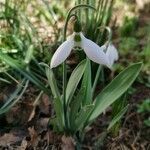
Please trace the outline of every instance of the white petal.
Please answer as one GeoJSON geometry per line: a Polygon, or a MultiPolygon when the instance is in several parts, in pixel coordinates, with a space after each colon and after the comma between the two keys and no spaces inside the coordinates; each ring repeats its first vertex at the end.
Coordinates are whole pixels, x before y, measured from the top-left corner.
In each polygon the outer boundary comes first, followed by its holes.
{"type": "Polygon", "coordinates": [[[116,48],[111,44],[110,43],[107,49],[106,54],[107,56],[109,61],[108,66],[111,68],[114,63],[114,61],[118,60],[118,53],[116,48]]]}
{"type": "Polygon", "coordinates": [[[72,49],[74,45],[73,37],[71,38],[70,38],[66,41],[61,44],[56,51],[53,56],[51,60],[50,68],[51,67],[52,68],[56,67],[60,64],[65,61],[65,60],[69,55],[70,54],[72,49]]]}
{"type": "Polygon", "coordinates": [[[86,38],[82,35],[81,36],[82,40],[81,44],[82,42],[82,47],[89,59],[90,59],[94,62],[98,63],[99,64],[107,65],[108,64],[108,60],[106,55],[103,51],[97,44],[90,40],[86,38]]]}

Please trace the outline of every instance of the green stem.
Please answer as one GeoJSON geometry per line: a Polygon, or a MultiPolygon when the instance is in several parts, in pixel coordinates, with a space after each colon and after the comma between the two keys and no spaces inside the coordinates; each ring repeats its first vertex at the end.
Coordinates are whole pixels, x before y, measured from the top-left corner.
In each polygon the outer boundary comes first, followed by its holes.
{"type": "MultiPolygon", "coordinates": [[[[110,27],[106,26],[101,26],[98,28],[99,30],[103,29],[107,30],[108,34],[109,32],[108,37],[108,42],[109,44],[112,39],[112,31],[110,27]]],[[[104,33],[104,32],[103,31],[103,33],[104,33]]]]}
{"type": "MultiPolygon", "coordinates": [[[[67,112],[67,107],[66,96],[66,92],[67,78],[66,63],[66,61],[64,61],[63,64],[63,103],[64,119],[64,123],[65,131],[68,131],[69,118],[67,112]]],[[[63,37],[63,43],[66,39],[67,29],[68,23],[71,17],[74,16],[76,17],[76,15],[72,14],[72,12],[80,8],[84,8],[82,7],[89,8],[95,10],[95,8],[91,6],[87,5],[81,5],[83,4],[79,5],[78,5],[69,10],[65,23],[63,37]]]]}
{"type": "Polygon", "coordinates": [[[100,64],[97,70],[95,79],[93,85],[92,92],[92,96],[93,98],[94,94],[97,84],[98,80],[102,67],[100,64]]]}

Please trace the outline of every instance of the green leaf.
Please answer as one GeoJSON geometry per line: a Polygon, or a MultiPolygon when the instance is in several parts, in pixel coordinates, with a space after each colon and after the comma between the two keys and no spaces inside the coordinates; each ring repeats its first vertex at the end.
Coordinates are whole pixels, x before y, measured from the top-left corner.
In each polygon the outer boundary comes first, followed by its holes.
{"type": "Polygon", "coordinates": [[[46,65],[45,64],[46,68],[46,75],[48,79],[49,84],[53,95],[54,97],[54,102],[53,100],[54,105],[54,109],[56,114],[56,118],[57,126],[58,127],[60,132],[63,131],[64,123],[64,121],[63,116],[64,118],[63,111],[63,106],[60,95],[59,90],[57,86],[57,83],[52,70],[46,65]]]}
{"type": "Polygon", "coordinates": [[[90,61],[91,60],[87,59],[87,63],[84,74],[82,82],[81,88],[84,87],[85,91],[84,90],[83,95],[84,97],[82,103],[84,105],[82,106],[87,105],[91,104],[92,100],[92,92],[91,77],[91,66],[90,61]]]}
{"type": "Polygon", "coordinates": [[[72,100],[70,106],[70,114],[69,112],[70,118],[70,124],[71,130],[75,125],[75,119],[78,113],[79,109],[82,104],[82,102],[84,98],[84,94],[83,94],[85,90],[85,87],[82,87],[75,98],[75,99],[72,100]]]}
{"type": "Polygon", "coordinates": [[[68,82],[66,90],[66,101],[69,101],[72,97],[77,87],[80,80],[81,80],[81,76],[82,77],[85,70],[86,64],[86,60],[83,60],[83,62],[82,60],[74,70],[71,75],[68,82]]]}
{"type": "Polygon", "coordinates": [[[87,120],[90,114],[94,107],[93,103],[92,105],[88,105],[83,107],[78,114],[75,121],[75,132],[81,129],[81,128],[87,120]]]}
{"type": "Polygon", "coordinates": [[[52,93],[54,97],[55,98],[59,98],[60,100],[60,95],[59,90],[57,86],[57,83],[52,70],[48,67],[46,67],[46,75],[48,79],[48,82],[50,86],[52,93]]]}
{"type": "Polygon", "coordinates": [[[33,83],[36,85],[42,90],[49,95],[50,93],[50,92],[46,87],[45,89],[45,85],[35,76],[33,74],[31,71],[27,71],[26,68],[17,61],[7,55],[0,52],[0,58],[3,62],[4,61],[13,68],[17,70],[18,71],[33,83]]]}
{"type": "Polygon", "coordinates": [[[34,48],[33,45],[30,45],[26,53],[25,60],[23,61],[27,64],[29,64],[33,56],[33,52],[34,48]]]}
{"type": "Polygon", "coordinates": [[[89,119],[89,121],[91,121],[95,119],[97,117],[108,107],[114,102],[129,88],[136,78],[140,71],[142,64],[143,63],[137,63],[128,67],[119,74],[107,87],[105,87],[103,91],[95,98],[94,102],[95,106],[91,115],[89,119]]]}
{"type": "Polygon", "coordinates": [[[23,84],[25,80],[24,79],[21,85],[18,86],[18,87],[12,94],[7,101],[0,109],[0,114],[2,114],[10,110],[21,98],[28,86],[29,81],[27,80],[24,87],[23,86],[22,84],[23,84]]]}
{"type": "Polygon", "coordinates": [[[128,108],[128,105],[122,109],[111,121],[107,129],[108,130],[110,130],[122,117],[126,112],[128,108]]]}
{"type": "Polygon", "coordinates": [[[8,84],[12,83],[6,79],[0,77],[0,81],[4,82],[8,84]]]}
{"type": "Polygon", "coordinates": [[[64,113],[63,109],[63,105],[61,100],[58,96],[57,98],[55,98],[53,102],[54,104],[54,109],[56,114],[57,126],[58,127],[60,132],[63,131],[63,127],[65,126],[64,123],[64,118],[63,111],[64,113]]]}

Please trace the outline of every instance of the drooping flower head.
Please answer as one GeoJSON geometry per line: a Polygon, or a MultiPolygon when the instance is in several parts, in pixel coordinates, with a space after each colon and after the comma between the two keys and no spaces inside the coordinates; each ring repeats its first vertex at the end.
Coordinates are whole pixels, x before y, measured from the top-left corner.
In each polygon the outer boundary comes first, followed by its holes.
{"type": "Polygon", "coordinates": [[[90,40],[85,37],[81,31],[81,26],[79,22],[77,21],[76,20],[74,27],[74,33],[64,42],[60,45],[54,54],[51,60],[51,62],[50,67],[52,68],[56,67],[66,60],[67,58],[70,54],[72,49],[77,46],[82,48],[89,59],[96,63],[108,66],[109,61],[107,56],[101,47],[100,48],[97,44],[90,40]]]}
{"type": "Polygon", "coordinates": [[[119,57],[118,54],[118,52],[114,45],[110,42],[108,43],[107,43],[102,46],[101,47],[104,52],[105,52],[108,59],[107,67],[109,67],[111,69],[115,61],[117,61],[119,57]]]}

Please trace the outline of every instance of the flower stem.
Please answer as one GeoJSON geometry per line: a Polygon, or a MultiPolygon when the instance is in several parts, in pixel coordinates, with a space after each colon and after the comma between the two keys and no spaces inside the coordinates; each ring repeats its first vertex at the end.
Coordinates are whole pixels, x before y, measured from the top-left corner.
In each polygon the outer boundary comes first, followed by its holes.
{"type": "MultiPolygon", "coordinates": [[[[69,119],[67,111],[68,111],[67,108],[67,104],[68,106],[66,99],[66,93],[67,77],[66,62],[67,61],[64,61],[63,66],[63,109],[64,113],[63,111],[64,115],[64,127],[66,132],[68,132],[69,126],[69,119]]],[[[72,12],[80,8],[87,8],[95,10],[97,10],[93,7],[88,5],[84,5],[80,4],[81,5],[78,5],[69,10],[65,23],[63,35],[63,43],[66,39],[67,29],[68,23],[71,17],[73,17],[73,16],[77,18],[78,17],[74,14],[72,14],[72,12]]]]}
{"type": "Polygon", "coordinates": [[[92,96],[93,98],[94,94],[97,84],[98,80],[102,67],[100,64],[97,70],[95,79],[93,85],[92,92],[92,96]]]}

